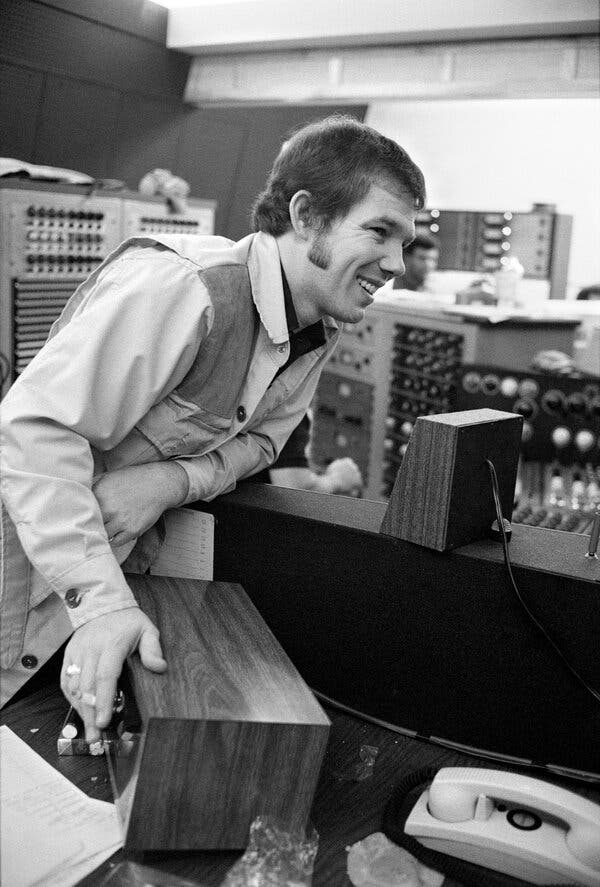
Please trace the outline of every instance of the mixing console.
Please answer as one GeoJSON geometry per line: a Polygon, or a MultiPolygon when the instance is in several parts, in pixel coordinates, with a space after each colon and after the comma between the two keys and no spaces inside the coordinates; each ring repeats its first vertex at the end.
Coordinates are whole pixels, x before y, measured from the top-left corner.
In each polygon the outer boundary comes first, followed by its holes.
{"type": "Polygon", "coordinates": [[[488,365],[471,365],[462,368],[457,389],[457,409],[473,409],[484,407],[518,413],[524,417],[521,453],[516,492],[517,505],[512,519],[519,523],[575,532],[589,532],[594,513],[600,505],[600,379],[594,377],[572,376],[504,371],[488,365]]]}
{"type": "Polygon", "coordinates": [[[558,463],[550,464],[535,461],[529,462],[521,460],[518,473],[516,489],[516,506],[512,516],[514,522],[546,528],[582,533],[589,533],[594,515],[600,507],[600,468],[595,468],[589,463],[583,466],[565,466],[558,463]]]}
{"type": "MultiPolygon", "coordinates": [[[[377,300],[360,323],[345,326],[340,344],[324,370],[313,405],[312,457],[318,466],[348,455],[356,461],[365,481],[364,497],[382,500],[389,496],[417,416],[485,406],[508,411],[536,411],[535,426],[554,421],[548,411],[552,405],[556,386],[539,383],[525,370],[536,350],[547,348],[571,349],[575,326],[554,323],[488,324],[475,322],[457,315],[419,305],[410,306],[393,297],[377,300]],[[503,378],[512,378],[512,400],[502,397],[503,378]],[[494,358],[495,368],[485,369],[481,361],[494,358]],[[464,379],[473,383],[472,393],[463,388],[464,379]],[[459,398],[472,398],[468,405],[459,402],[459,398]],[[533,385],[538,393],[532,399],[533,385]]],[[[584,425],[573,429],[563,453],[565,464],[573,462],[576,446],[585,446],[591,430],[584,425]]],[[[560,389],[568,415],[576,415],[579,399],[576,382],[570,387],[560,389]]],[[[544,455],[531,448],[528,457],[552,461],[555,450],[551,447],[544,455]]],[[[593,390],[588,388],[584,413],[596,409],[593,390]]],[[[531,445],[537,447],[544,434],[538,434],[531,445]]]]}
{"type": "Polygon", "coordinates": [[[397,322],[394,326],[388,405],[384,446],[382,494],[386,496],[390,494],[411,433],[417,416],[448,412],[455,409],[457,374],[461,367],[463,338],[460,334],[405,325],[397,322]]]}
{"type": "Polygon", "coordinates": [[[41,183],[18,183],[11,180],[0,184],[0,350],[2,370],[0,389],[5,391],[44,344],[51,326],[76,288],[122,240],[132,235],[148,233],[179,233],[212,234],[214,225],[215,202],[190,200],[185,214],[173,214],[163,200],[138,198],[128,192],[100,195],[90,192],[89,188],[49,186],[41,183]]]}

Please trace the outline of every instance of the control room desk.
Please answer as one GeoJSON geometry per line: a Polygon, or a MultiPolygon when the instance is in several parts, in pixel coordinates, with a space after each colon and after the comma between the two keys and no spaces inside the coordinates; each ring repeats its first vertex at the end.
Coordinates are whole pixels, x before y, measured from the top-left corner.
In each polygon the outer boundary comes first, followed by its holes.
{"type": "MultiPolygon", "coordinates": [[[[384,728],[326,707],[332,723],[329,741],[312,811],[312,822],[319,835],[319,849],[314,867],[313,887],[351,887],[346,872],[346,847],[380,829],[383,810],[394,786],[399,779],[423,767],[462,766],[495,767],[493,763],[440,748],[419,740],[406,737],[384,728]],[[379,748],[372,775],[360,781],[354,778],[362,744],[379,748]]],[[[106,762],[103,757],[82,757],[58,756],[55,743],[69,708],[57,684],[53,682],[11,704],[0,712],[0,722],[7,725],[32,748],[90,796],[103,800],[113,801],[106,762]]],[[[203,887],[217,887],[240,853],[216,852],[149,854],[135,859],[140,863],[196,881],[203,887]]],[[[123,852],[119,852],[80,883],[80,887],[96,887],[101,884],[111,864],[123,859],[123,852]]],[[[598,801],[598,792],[580,787],[581,793],[598,801]]],[[[443,887],[462,887],[457,881],[446,878],[443,887]]],[[[565,787],[578,790],[577,786],[565,782],[565,787]]]]}
{"type": "MultiPolygon", "coordinates": [[[[346,874],[346,847],[380,829],[382,812],[394,785],[400,777],[424,766],[474,765],[474,760],[401,735],[331,709],[326,709],[332,723],[328,747],[313,807],[312,821],[319,835],[319,848],[313,876],[313,887],[346,887],[351,884],[346,874]],[[362,743],[379,748],[372,776],[357,782],[354,775],[362,743]]],[[[89,795],[98,799],[112,801],[112,796],[104,757],[57,756],[56,741],[69,708],[57,685],[51,684],[2,709],[0,720],[52,765],[89,795]]],[[[206,887],[217,887],[239,854],[235,852],[147,854],[139,862],[198,882],[206,887]]],[[[108,862],[80,883],[86,887],[100,884],[109,867],[108,862]]],[[[446,879],[444,887],[457,887],[457,882],[446,879]]],[[[111,862],[121,860],[123,853],[116,853],[111,862]]]]}

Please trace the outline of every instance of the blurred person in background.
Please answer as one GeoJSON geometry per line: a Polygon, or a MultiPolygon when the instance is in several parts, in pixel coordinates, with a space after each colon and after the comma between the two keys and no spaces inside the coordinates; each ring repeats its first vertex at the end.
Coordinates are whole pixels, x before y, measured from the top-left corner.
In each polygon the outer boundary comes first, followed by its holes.
{"type": "Polygon", "coordinates": [[[427,279],[429,274],[437,269],[439,257],[439,245],[432,237],[422,234],[418,234],[411,243],[404,250],[403,257],[405,268],[404,274],[395,278],[393,288],[420,291],[426,290],[427,279]]]}

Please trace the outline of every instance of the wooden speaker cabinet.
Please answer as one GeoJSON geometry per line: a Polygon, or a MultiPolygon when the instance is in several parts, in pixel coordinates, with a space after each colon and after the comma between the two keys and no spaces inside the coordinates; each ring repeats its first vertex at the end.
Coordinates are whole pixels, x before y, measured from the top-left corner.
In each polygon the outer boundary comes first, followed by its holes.
{"type": "Polygon", "coordinates": [[[500,500],[503,516],[510,518],[512,512],[523,417],[489,408],[418,417],[393,488],[391,498],[381,526],[382,533],[440,551],[445,551],[485,537],[496,517],[488,459],[493,463],[498,479],[500,500]]]}
{"type": "Polygon", "coordinates": [[[126,850],[179,850],[241,848],[246,845],[250,823],[259,814],[274,816],[285,830],[296,831],[305,829],[328,737],[329,720],[239,584],[131,575],[127,579],[141,607],[159,629],[168,669],[162,676],[144,669],[137,654],[129,659],[129,678],[141,724],[141,732],[129,740],[130,754],[111,757],[111,773],[116,802],[125,828],[126,850]]]}

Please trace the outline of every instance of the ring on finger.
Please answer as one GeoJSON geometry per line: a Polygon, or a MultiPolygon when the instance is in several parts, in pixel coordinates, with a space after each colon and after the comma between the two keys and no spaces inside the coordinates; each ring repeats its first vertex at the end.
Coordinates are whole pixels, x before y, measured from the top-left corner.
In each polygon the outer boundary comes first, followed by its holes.
{"type": "Polygon", "coordinates": [[[122,689],[118,689],[115,694],[113,701],[113,713],[118,714],[122,711],[125,705],[125,695],[122,689]]]}
{"type": "Polygon", "coordinates": [[[71,677],[76,676],[81,674],[81,667],[73,663],[66,667],[66,676],[71,677]]]}
{"type": "Polygon", "coordinates": [[[83,703],[92,707],[95,707],[96,703],[96,696],[92,693],[88,692],[84,692],[81,697],[83,703]]]}

